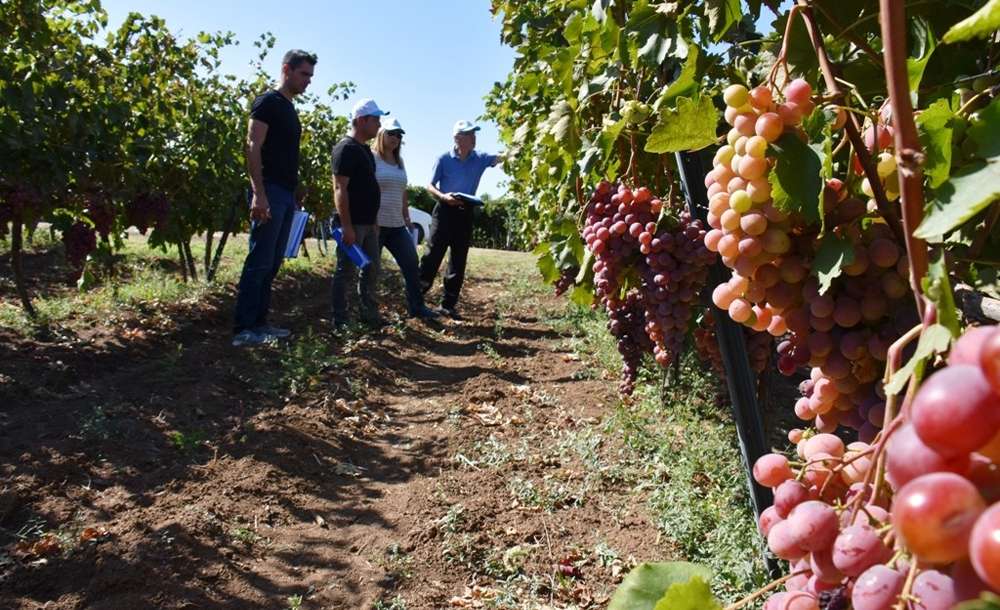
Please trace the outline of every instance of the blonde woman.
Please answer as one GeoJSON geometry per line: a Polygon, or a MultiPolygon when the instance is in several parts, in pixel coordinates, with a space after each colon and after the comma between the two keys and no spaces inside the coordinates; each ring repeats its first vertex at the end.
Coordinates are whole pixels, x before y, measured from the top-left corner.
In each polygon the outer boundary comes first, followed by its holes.
{"type": "Polygon", "coordinates": [[[425,306],[420,282],[417,252],[410,232],[413,228],[409,215],[407,195],[407,176],[400,151],[404,131],[398,120],[392,118],[381,127],[372,145],[375,159],[375,176],[381,192],[381,197],[377,220],[379,227],[379,255],[372,258],[379,265],[382,246],[388,248],[399,268],[405,283],[408,309],[410,316],[420,318],[437,318],[437,313],[425,306]]]}

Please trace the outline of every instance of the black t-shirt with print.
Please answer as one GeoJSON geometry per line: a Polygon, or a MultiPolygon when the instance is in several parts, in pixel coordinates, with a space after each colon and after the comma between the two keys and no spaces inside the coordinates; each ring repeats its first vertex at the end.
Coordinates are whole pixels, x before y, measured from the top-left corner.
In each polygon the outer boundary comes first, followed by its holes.
{"type": "Polygon", "coordinates": [[[369,147],[348,136],[346,136],[335,145],[332,152],[332,171],[335,176],[345,176],[349,178],[347,191],[352,225],[375,225],[380,204],[380,190],[375,175],[375,162],[373,153],[369,147]]]}
{"type": "Polygon", "coordinates": [[[268,129],[261,151],[263,179],[267,182],[271,182],[292,190],[296,188],[298,181],[299,152],[301,133],[301,125],[293,103],[287,98],[276,90],[272,90],[259,96],[254,100],[251,111],[251,118],[267,123],[268,129]]]}

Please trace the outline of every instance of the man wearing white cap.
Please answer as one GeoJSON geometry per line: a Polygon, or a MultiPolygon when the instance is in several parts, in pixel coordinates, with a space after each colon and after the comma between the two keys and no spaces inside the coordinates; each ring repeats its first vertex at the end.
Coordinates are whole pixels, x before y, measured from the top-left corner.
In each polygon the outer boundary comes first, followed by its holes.
{"type": "MultiPolygon", "coordinates": [[[[332,284],[333,322],[339,328],[348,323],[347,286],[354,284],[357,269],[344,247],[357,243],[370,259],[374,260],[379,254],[377,215],[380,203],[380,190],[375,175],[375,162],[373,154],[367,143],[377,134],[380,127],[380,117],[387,114],[372,99],[363,99],[353,107],[351,133],[336,144],[332,152],[332,167],[336,216],[343,233],[342,246],[338,245],[338,257],[332,284]]],[[[360,281],[357,288],[360,299],[359,308],[362,319],[370,325],[379,326],[382,322],[375,297],[376,279],[376,265],[370,264],[361,270],[360,281]]]]}
{"type": "Polygon", "coordinates": [[[473,222],[473,209],[467,198],[475,196],[482,175],[487,168],[495,166],[502,160],[502,156],[475,152],[476,137],[475,132],[481,128],[468,121],[460,120],[453,127],[454,145],[453,150],[440,156],[436,162],[428,191],[439,201],[433,211],[433,218],[427,251],[421,260],[421,280],[424,291],[430,290],[446,251],[450,249],[449,261],[443,280],[444,291],[441,312],[455,319],[461,319],[456,308],[463,282],[468,252],[471,242],[473,222]]]}

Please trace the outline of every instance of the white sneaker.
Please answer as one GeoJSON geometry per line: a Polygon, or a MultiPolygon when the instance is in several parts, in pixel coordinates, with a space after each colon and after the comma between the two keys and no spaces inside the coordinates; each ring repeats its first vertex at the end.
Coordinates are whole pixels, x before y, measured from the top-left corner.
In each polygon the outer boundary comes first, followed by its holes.
{"type": "Polygon", "coordinates": [[[262,344],[266,341],[267,337],[264,335],[251,330],[243,330],[232,338],[232,347],[240,347],[250,345],[258,345],[262,344]]]}
{"type": "Polygon", "coordinates": [[[291,331],[287,329],[272,326],[268,325],[255,329],[256,333],[267,337],[271,337],[277,339],[283,339],[288,337],[291,335],[291,331]]]}

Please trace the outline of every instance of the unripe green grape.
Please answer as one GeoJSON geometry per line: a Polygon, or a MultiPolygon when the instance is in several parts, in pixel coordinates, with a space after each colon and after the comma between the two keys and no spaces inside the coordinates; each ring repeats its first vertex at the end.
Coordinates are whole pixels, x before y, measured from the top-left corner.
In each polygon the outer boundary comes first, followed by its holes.
{"type": "Polygon", "coordinates": [[[884,179],[895,171],[896,167],[896,160],[893,154],[887,152],[883,152],[879,154],[877,166],[877,171],[879,176],[884,179]]]}
{"type": "Polygon", "coordinates": [[[745,86],[738,84],[733,84],[726,88],[723,95],[724,100],[728,107],[741,107],[748,103],[749,99],[749,92],[745,86]]]}
{"type": "Polygon", "coordinates": [[[742,214],[750,210],[752,206],[752,200],[748,193],[744,190],[738,190],[730,194],[729,199],[729,205],[731,209],[740,214],[742,214]]]}

